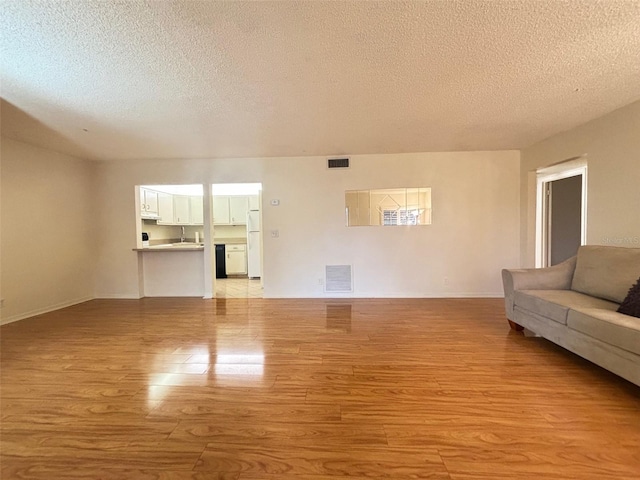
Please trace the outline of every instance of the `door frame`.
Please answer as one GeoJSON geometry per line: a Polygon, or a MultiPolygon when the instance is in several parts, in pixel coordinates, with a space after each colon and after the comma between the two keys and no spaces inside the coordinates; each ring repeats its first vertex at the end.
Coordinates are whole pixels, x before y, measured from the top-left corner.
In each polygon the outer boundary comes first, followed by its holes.
{"type": "Polygon", "coordinates": [[[209,243],[212,251],[210,259],[206,260],[205,271],[209,264],[210,276],[205,287],[205,291],[210,292],[206,298],[217,298],[216,293],[216,272],[215,249],[214,239],[216,226],[213,221],[213,207],[215,191],[215,186],[228,185],[257,184],[261,185],[258,192],[258,201],[260,216],[260,227],[261,229],[260,242],[261,270],[260,285],[264,290],[264,244],[263,201],[263,192],[264,182],[262,181],[222,182],[212,182],[205,186],[205,192],[208,186],[209,221],[209,235],[211,239],[209,243]]]}
{"type": "Polygon", "coordinates": [[[548,193],[548,186],[550,182],[576,176],[581,176],[582,180],[581,230],[581,245],[585,245],[587,241],[587,174],[588,171],[586,155],[572,158],[556,164],[536,170],[536,233],[535,266],[539,268],[549,266],[549,260],[550,252],[549,248],[550,230],[550,215],[551,203],[548,193]]]}

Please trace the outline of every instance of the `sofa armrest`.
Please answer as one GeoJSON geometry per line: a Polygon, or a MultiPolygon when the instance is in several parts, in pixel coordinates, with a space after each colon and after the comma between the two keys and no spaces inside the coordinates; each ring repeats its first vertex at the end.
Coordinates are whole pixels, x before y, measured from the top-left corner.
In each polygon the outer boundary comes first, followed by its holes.
{"type": "Polygon", "coordinates": [[[502,275],[505,298],[505,307],[507,318],[513,321],[514,294],[516,290],[566,290],[570,289],[576,264],[577,257],[573,257],[555,266],[544,268],[522,269],[502,269],[502,275]]]}

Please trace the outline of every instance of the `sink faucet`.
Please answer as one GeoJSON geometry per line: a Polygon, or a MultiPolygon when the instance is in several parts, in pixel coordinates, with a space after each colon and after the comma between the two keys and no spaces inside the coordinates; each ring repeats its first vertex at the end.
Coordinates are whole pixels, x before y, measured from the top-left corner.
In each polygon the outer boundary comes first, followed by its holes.
{"type": "Polygon", "coordinates": [[[181,233],[180,242],[183,243],[185,242],[185,228],[183,225],[181,228],[181,233]]]}

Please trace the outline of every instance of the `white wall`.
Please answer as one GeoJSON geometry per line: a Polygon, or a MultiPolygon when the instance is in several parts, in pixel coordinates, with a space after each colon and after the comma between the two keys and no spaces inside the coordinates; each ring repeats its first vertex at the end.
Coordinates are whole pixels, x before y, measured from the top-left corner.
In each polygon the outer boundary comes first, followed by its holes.
{"type": "Polygon", "coordinates": [[[584,154],[588,164],[587,243],[592,244],[640,247],[640,105],[639,101],[566,132],[553,136],[522,151],[521,186],[521,265],[533,266],[535,254],[535,205],[536,199],[535,170],[584,154]]]}
{"type": "Polygon", "coordinates": [[[347,170],[327,170],[325,157],[250,159],[150,161],[101,163],[98,170],[98,193],[101,205],[100,230],[96,292],[98,297],[137,297],[140,293],[137,253],[131,250],[135,245],[134,185],[138,184],[263,182],[264,279],[266,297],[306,297],[325,296],[320,282],[326,264],[353,264],[356,297],[476,296],[501,296],[500,268],[519,265],[519,151],[503,151],[351,156],[353,166],[347,170]],[[433,225],[421,227],[345,227],[344,190],[431,186],[433,198],[433,225]],[[279,230],[279,238],[271,238],[270,230],[279,230]],[[269,205],[272,198],[281,201],[278,207],[269,205]]]}
{"type": "Polygon", "coordinates": [[[235,239],[242,238],[246,238],[247,234],[247,227],[244,225],[214,225],[214,240],[218,240],[223,241],[231,238],[235,239]]]}
{"type": "Polygon", "coordinates": [[[93,195],[95,163],[90,162],[36,147],[2,137],[1,142],[2,171],[1,182],[2,201],[1,206],[2,228],[1,235],[2,295],[5,300],[2,312],[2,324],[65,306],[92,298],[94,293],[94,283],[96,236],[92,228],[97,205],[93,195]]]}

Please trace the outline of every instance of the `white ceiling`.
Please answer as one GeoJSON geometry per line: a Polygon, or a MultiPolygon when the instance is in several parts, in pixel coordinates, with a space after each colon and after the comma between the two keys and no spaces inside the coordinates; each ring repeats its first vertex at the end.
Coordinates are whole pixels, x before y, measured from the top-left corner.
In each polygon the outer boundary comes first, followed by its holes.
{"type": "Polygon", "coordinates": [[[519,149],[640,99],[640,1],[529,0],[376,2],[336,1],[254,2],[191,1],[54,1],[10,0],[0,2],[2,133],[6,136],[90,159],[183,158],[320,155],[465,150],[519,149]]]}

